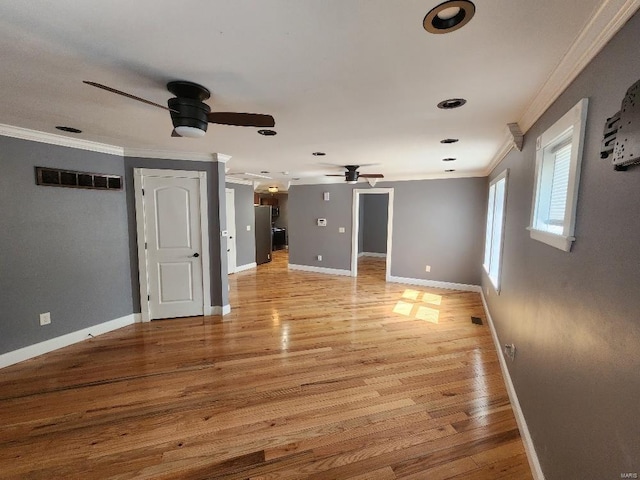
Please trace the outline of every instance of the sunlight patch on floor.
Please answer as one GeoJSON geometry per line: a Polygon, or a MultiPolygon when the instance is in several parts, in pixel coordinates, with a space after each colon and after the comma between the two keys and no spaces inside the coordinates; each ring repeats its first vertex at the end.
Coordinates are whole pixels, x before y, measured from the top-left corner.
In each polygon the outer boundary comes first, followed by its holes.
{"type": "Polygon", "coordinates": [[[416,302],[410,302],[399,300],[395,305],[392,311],[394,313],[424,321],[435,324],[439,324],[439,309],[424,305],[425,303],[431,305],[441,305],[443,296],[411,289],[407,289],[402,293],[401,298],[407,300],[413,300],[416,302]],[[411,315],[416,305],[417,307],[415,315],[411,315]]]}
{"type": "Polygon", "coordinates": [[[439,318],[439,310],[423,306],[419,306],[415,318],[422,320],[427,321],[431,323],[438,324],[439,318]]]}
{"type": "Polygon", "coordinates": [[[398,301],[393,309],[393,312],[399,314],[406,316],[411,316],[411,312],[413,308],[413,304],[408,302],[398,301]]]}

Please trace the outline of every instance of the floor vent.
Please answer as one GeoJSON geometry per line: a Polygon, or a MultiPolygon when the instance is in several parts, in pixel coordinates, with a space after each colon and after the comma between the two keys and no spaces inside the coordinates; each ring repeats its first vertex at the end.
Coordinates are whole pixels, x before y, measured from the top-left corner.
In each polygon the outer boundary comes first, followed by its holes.
{"type": "Polygon", "coordinates": [[[483,323],[482,319],[478,317],[473,317],[472,315],[471,320],[471,322],[474,324],[479,325],[483,325],[483,323]]]}

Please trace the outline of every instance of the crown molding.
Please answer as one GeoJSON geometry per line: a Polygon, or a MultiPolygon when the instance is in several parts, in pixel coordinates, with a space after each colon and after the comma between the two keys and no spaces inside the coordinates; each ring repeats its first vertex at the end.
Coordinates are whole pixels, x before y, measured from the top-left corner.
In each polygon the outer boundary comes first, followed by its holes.
{"type": "Polygon", "coordinates": [[[0,135],[14,138],[60,146],[108,154],[112,155],[123,156],[124,151],[122,147],[90,141],[82,139],[72,138],[61,135],[33,130],[4,124],[0,124],[0,135]]]}
{"type": "Polygon", "coordinates": [[[640,0],[605,0],[597,9],[591,19],[585,26],[567,52],[527,108],[518,123],[525,134],[533,125],[589,63],[613,37],[640,7],[640,0]]]}
{"type": "Polygon", "coordinates": [[[183,152],[148,149],[128,148],[124,148],[124,157],[134,157],[160,159],[207,162],[218,162],[217,158],[217,154],[213,153],[183,152]]]}
{"type": "Polygon", "coordinates": [[[225,178],[225,182],[235,184],[252,186],[252,189],[254,185],[253,181],[249,180],[242,179],[230,176],[226,176],[225,178]]]}

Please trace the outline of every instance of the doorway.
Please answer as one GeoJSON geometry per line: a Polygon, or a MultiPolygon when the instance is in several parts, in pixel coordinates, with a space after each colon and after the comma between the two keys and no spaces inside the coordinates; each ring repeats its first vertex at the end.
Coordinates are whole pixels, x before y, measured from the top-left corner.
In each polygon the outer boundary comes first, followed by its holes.
{"type": "Polygon", "coordinates": [[[134,188],[136,200],[136,215],[138,246],[138,258],[142,321],[157,319],[210,314],[210,277],[206,172],[170,170],[158,170],[135,168],[134,173],[134,188]]]}
{"type": "MultiPolygon", "coordinates": [[[[393,208],[394,188],[373,188],[369,189],[353,189],[352,235],[351,276],[357,277],[358,273],[358,261],[362,253],[371,257],[382,258],[386,259],[385,274],[385,280],[388,282],[391,274],[393,219],[393,208]],[[386,217],[386,221],[380,225],[382,214],[377,215],[373,212],[377,230],[376,239],[368,245],[378,245],[370,249],[379,251],[369,252],[365,250],[367,232],[365,229],[366,218],[365,203],[375,203],[364,201],[370,195],[377,195],[382,200],[386,200],[386,211],[382,212],[386,217]],[[384,248],[380,248],[381,241],[385,243],[384,248]],[[379,238],[386,233],[386,238],[379,238]]],[[[374,202],[379,204],[382,202],[374,202]]]]}

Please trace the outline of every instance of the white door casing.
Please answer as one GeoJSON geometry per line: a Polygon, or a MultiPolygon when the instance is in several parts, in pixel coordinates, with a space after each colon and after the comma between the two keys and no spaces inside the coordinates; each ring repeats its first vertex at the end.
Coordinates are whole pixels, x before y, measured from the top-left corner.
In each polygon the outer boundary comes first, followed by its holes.
{"type": "Polygon", "coordinates": [[[236,238],[235,206],[235,190],[230,188],[226,188],[226,222],[228,235],[227,236],[228,273],[231,274],[236,272],[237,264],[236,238]]]}
{"type": "Polygon", "coordinates": [[[146,321],[153,319],[211,314],[207,203],[206,172],[166,170],[134,169],[134,181],[136,200],[136,216],[138,235],[138,246],[142,319],[146,321]]]}
{"type": "Polygon", "coordinates": [[[388,212],[387,235],[386,270],[385,280],[390,281],[391,273],[393,221],[393,212],[394,188],[380,188],[358,189],[353,189],[352,216],[352,239],[351,262],[351,276],[357,277],[358,257],[358,236],[360,227],[359,222],[360,196],[363,194],[388,194],[388,212]]]}

